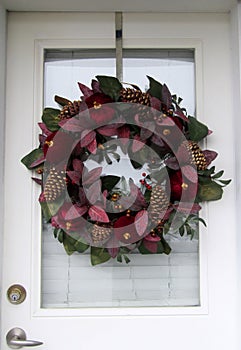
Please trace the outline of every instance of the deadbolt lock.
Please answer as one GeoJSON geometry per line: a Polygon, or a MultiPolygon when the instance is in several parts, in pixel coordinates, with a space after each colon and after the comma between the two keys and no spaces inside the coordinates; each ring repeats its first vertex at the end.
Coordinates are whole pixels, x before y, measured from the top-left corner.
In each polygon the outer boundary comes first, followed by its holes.
{"type": "Polygon", "coordinates": [[[11,286],[10,286],[7,291],[7,297],[9,302],[13,304],[22,304],[26,297],[26,291],[24,287],[20,285],[16,284],[11,286]]]}

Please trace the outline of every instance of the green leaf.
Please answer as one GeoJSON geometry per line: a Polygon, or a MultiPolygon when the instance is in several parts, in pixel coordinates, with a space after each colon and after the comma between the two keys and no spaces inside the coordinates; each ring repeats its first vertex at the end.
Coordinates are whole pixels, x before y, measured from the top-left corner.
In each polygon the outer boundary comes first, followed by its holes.
{"type": "MultiPolygon", "coordinates": [[[[35,161],[39,159],[44,156],[42,149],[38,148],[36,149],[35,149],[21,159],[21,162],[30,170],[35,169],[31,167],[31,164],[35,161]]],[[[35,167],[36,168],[39,166],[35,167]]]]}
{"type": "Polygon", "coordinates": [[[218,200],[222,198],[223,191],[222,186],[213,181],[214,182],[212,182],[208,184],[201,184],[199,185],[198,194],[198,200],[202,202],[203,201],[213,201],[218,200]]]}
{"type": "Polygon", "coordinates": [[[55,95],[54,99],[56,103],[57,103],[62,106],[68,105],[69,101],[70,103],[71,101],[65,98],[61,97],[57,95],[55,95]]]}
{"type": "Polygon", "coordinates": [[[43,214],[43,215],[47,222],[58,212],[59,208],[63,205],[65,198],[64,196],[61,196],[58,198],[53,202],[40,202],[41,207],[43,214]]]}
{"type": "Polygon", "coordinates": [[[63,230],[61,229],[60,229],[58,234],[58,238],[57,236],[59,242],[62,243],[63,243],[64,239],[64,234],[65,234],[63,230]]]}
{"type": "Polygon", "coordinates": [[[180,236],[183,236],[184,234],[184,230],[185,232],[184,227],[184,225],[183,225],[179,228],[179,232],[180,236]]]}
{"type": "Polygon", "coordinates": [[[149,78],[150,86],[147,92],[152,96],[158,98],[160,100],[162,100],[162,91],[163,85],[157,81],[153,78],[149,76],[147,76],[148,80],[149,78]]]}
{"type": "Polygon", "coordinates": [[[188,125],[189,135],[191,140],[194,141],[198,142],[208,135],[208,127],[197,120],[196,118],[190,116],[188,117],[189,121],[188,125]]]}
{"type": "Polygon", "coordinates": [[[122,263],[122,256],[123,255],[119,254],[117,256],[117,261],[121,263],[122,263]]]}
{"type": "Polygon", "coordinates": [[[60,119],[59,115],[60,111],[59,109],[49,108],[45,108],[43,112],[42,119],[48,129],[53,132],[59,130],[60,128],[59,123],[60,119]]]}
{"type": "Polygon", "coordinates": [[[111,97],[114,101],[118,101],[118,100],[120,96],[120,92],[122,88],[122,85],[117,78],[109,76],[105,76],[100,75],[96,76],[96,77],[100,84],[100,88],[104,94],[105,94],[111,97]]]}
{"type": "Polygon", "coordinates": [[[105,190],[111,191],[116,185],[120,180],[120,177],[112,175],[106,175],[108,176],[103,176],[101,177],[102,185],[102,193],[105,190]]]}
{"type": "Polygon", "coordinates": [[[162,245],[164,250],[163,251],[164,254],[169,255],[171,251],[171,248],[164,238],[162,236],[162,245]]]}
{"type": "Polygon", "coordinates": [[[93,247],[91,247],[91,264],[94,266],[100,264],[101,264],[108,261],[111,257],[105,248],[93,247]]]}
{"type": "Polygon", "coordinates": [[[233,180],[230,179],[228,180],[219,180],[219,182],[226,186],[229,184],[231,184],[229,183],[233,180]]]}
{"type": "Polygon", "coordinates": [[[126,263],[126,264],[130,263],[131,260],[127,257],[129,256],[123,255],[124,259],[126,263]]]}
{"type": "MultiPolygon", "coordinates": [[[[80,253],[82,253],[86,251],[89,247],[89,245],[83,242],[79,239],[76,239],[73,237],[74,233],[69,233],[71,234],[67,234],[69,242],[70,242],[75,250],[76,251],[80,253]]],[[[76,235],[79,236],[79,234],[76,235]]]]}
{"type": "Polygon", "coordinates": [[[222,170],[220,171],[211,177],[214,179],[217,179],[221,177],[224,173],[224,171],[222,170]]]}
{"type": "Polygon", "coordinates": [[[70,240],[68,235],[66,234],[64,234],[63,239],[63,243],[65,250],[68,255],[72,255],[76,250],[74,245],[73,245],[71,240],[70,240]]]}

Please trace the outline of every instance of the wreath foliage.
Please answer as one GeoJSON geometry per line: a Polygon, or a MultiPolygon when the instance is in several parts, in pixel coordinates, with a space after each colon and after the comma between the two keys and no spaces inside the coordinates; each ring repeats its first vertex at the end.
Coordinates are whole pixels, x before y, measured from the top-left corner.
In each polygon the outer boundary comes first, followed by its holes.
{"type": "Polygon", "coordinates": [[[130,84],[128,88],[116,78],[107,76],[97,76],[91,83],[91,88],[78,82],[82,95],[76,102],[55,95],[55,101],[60,105],[61,109],[45,108],[39,126],[42,132],[39,136],[39,146],[24,157],[21,161],[27,168],[42,176],[33,178],[42,188],[39,200],[45,220],[52,225],[54,235],[63,246],[68,254],[75,252],[83,253],[89,248],[92,266],[103,263],[114,257],[120,262],[129,262],[129,253],[137,250],[142,254],[170,253],[171,249],[167,241],[168,234],[188,235],[192,238],[196,235],[198,222],[206,223],[199,215],[201,202],[218,200],[222,198],[223,187],[229,184],[231,180],[222,180],[223,171],[216,172],[215,167],[210,165],[218,154],[212,150],[202,150],[198,143],[212,133],[208,127],[193,117],[187,115],[187,111],[181,105],[183,99],[171,94],[167,86],[148,76],[149,89],[144,93],[136,85],[130,84]],[[139,178],[138,181],[128,176],[127,163],[139,178]],[[119,163],[119,172],[111,173],[107,169],[115,169],[119,163]]]}

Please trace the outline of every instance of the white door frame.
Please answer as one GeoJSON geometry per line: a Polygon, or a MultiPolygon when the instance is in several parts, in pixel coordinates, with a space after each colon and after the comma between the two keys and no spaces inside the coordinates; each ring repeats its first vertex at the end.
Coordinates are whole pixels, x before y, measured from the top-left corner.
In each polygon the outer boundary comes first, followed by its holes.
{"type": "MultiPolygon", "coordinates": [[[[240,90],[240,79],[237,79],[235,72],[233,72],[233,86],[237,88],[237,86],[239,90],[236,89],[236,95],[240,96],[239,92],[240,90]]],[[[237,25],[235,29],[234,27],[233,35],[233,39],[234,38],[234,34],[236,34],[236,38],[237,39],[233,41],[233,43],[237,43],[237,41],[235,41],[240,38],[237,35],[237,25]]],[[[238,161],[238,157],[236,154],[237,161],[237,165],[238,165],[236,170],[239,171],[237,174],[239,173],[240,175],[240,165],[238,161]]],[[[236,23],[236,25],[238,20],[237,16],[233,15],[233,23],[236,23]]],[[[235,102],[236,104],[240,106],[240,102],[238,98],[235,102]]],[[[240,54],[239,50],[239,46],[237,44],[238,50],[236,48],[236,53],[240,54]]],[[[240,138],[239,135],[240,135],[238,131],[237,134],[237,140],[241,139],[240,138]]],[[[238,245],[241,245],[240,239],[237,239],[238,245]]],[[[238,192],[238,200],[240,200],[240,195],[238,192]]],[[[232,227],[234,228],[233,232],[236,232],[235,226],[232,227]]],[[[239,131],[239,125],[236,130],[238,129],[239,131]]],[[[213,215],[214,211],[214,210],[212,211],[211,209],[213,215]]],[[[237,216],[237,222],[238,220],[238,214],[237,216]]],[[[146,16],[144,15],[143,15],[144,17],[146,16]]],[[[239,34],[240,32],[240,31],[238,32],[239,34]]],[[[240,143],[240,142],[241,141],[237,142],[240,143]]],[[[240,56],[235,56],[238,57],[240,56]]],[[[238,278],[238,273],[237,276],[238,278]]],[[[205,96],[204,98],[206,98],[205,96]]],[[[230,73],[231,75],[231,72],[230,73]]],[[[238,229],[238,226],[237,227],[238,229]]],[[[238,235],[237,236],[238,238],[238,235]]]]}

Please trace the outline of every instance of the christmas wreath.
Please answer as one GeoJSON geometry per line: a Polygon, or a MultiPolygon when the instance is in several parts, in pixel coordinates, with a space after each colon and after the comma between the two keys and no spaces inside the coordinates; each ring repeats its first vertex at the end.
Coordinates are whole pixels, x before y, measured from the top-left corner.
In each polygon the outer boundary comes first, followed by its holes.
{"type": "Polygon", "coordinates": [[[28,169],[33,170],[42,177],[33,177],[34,181],[41,185],[42,190],[39,199],[45,220],[52,225],[54,235],[63,245],[68,254],[75,252],[83,253],[89,248],[92,266],[115,258],[120,262],[124,261],[129,262],[128,254],[137,249],[141,254],[170,253],[171,249],[166,238],[168,234],[194,237],[198,222],[206,223],[199,215],[201,202],[221,199],[224,188],[231,180],[222,180],[223,171],[215,172],[215,166],[208,167],[218,154],[214,151],[201,149],[198,143],[211,133],[207,126],[187,114],[186,110],[180,106],[183,99],[171,94],[167,86],[149,77],[149,89],[144,93],[134,84],[122,84],[117,78],[106,76],[98,76],[91,82],[91,88],[78,82],[82,94],[81,99],[73,102],[55,95],[55,100],[62,109],[45,108],[39,126],[42,132],[39,136],[39,146],[23,158],[22,162],[28,169]]]}

